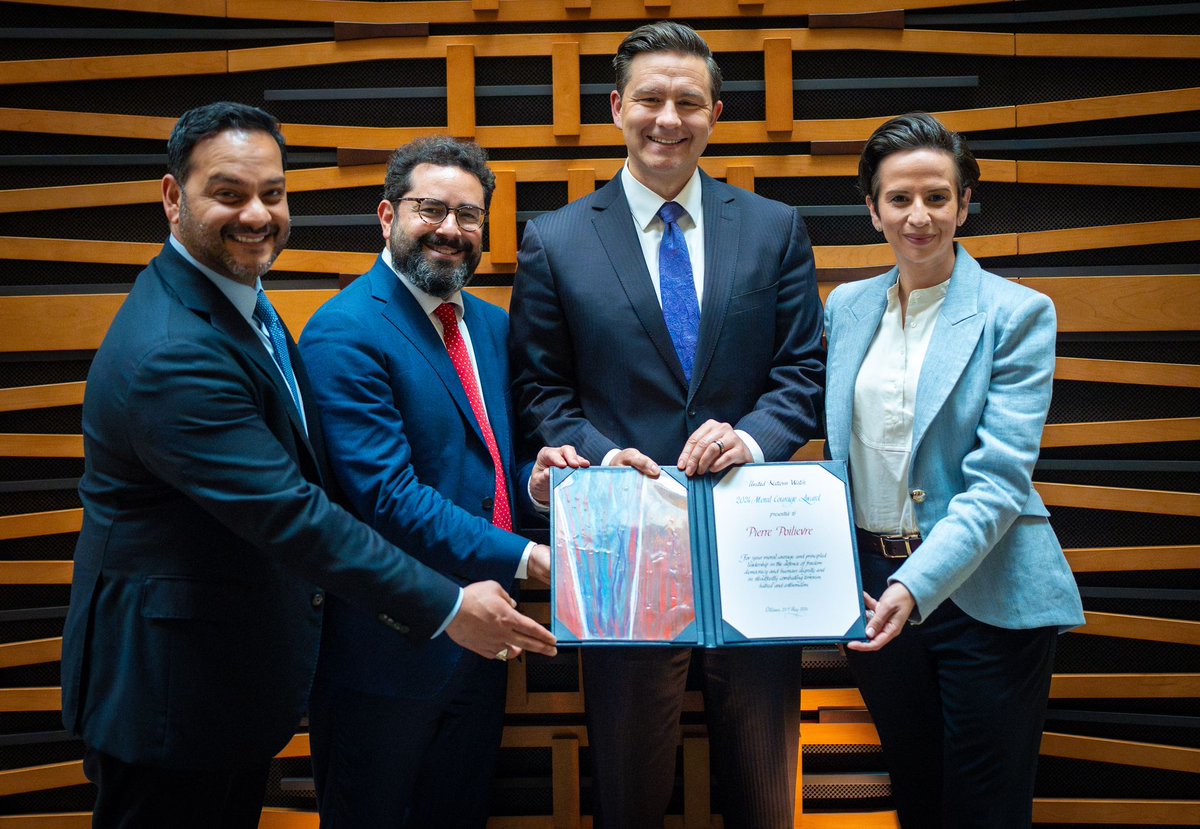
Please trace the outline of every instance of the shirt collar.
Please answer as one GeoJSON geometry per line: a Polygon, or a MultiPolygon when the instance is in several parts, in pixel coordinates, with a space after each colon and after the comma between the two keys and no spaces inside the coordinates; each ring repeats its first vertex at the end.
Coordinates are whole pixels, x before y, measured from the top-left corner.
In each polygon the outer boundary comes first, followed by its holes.
{"type": "Polygon", "coordinates": [[[261,279],[256,280],[255,286],[251,287],[219,273],[198,261],[173,234],[168,237],[168,241],[179,254],[213,283],[226,297],[240,314],[253,326],[258,326],[253,317],[257,303],[257,295],[261,287],[261,279]]]}
{"type": "Polygon", "coordinates": [[[406,274],[399,270],[395,265],[389,248],[385,247],[381,255],[382,259],[413,296],[427,316],[432,316],[438,307],[445,301],[455,305],[458,318],[462,319],[464,311],[464,303],[461,291],[454,292],[449,298],[444,300],[428,293],[415,286],[406,274]]]}
{"type": "MultiPolygon", "coordinates": [[[[651,224],[657,217],[657,213],[666,200],[637,180],[630,171],[627,161],[621,172],[622,186],[632,214],[637,225],[643,232],[649,229],[651,224]]],[[[698,225],[697,218],[702,208],[702,188],[698,167],[679,194],[672,200],[680,204],[684,209],[693,226],[698,225]]]]}

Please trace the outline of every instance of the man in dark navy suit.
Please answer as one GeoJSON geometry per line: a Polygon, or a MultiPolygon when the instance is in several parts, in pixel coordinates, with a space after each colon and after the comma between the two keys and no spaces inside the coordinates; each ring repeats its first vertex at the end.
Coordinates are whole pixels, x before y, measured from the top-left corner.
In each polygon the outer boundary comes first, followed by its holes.
{"type": "MultiPolygon", "coordinates": [[[[785,461],[819,431],[823,379],[822,318],[808,236],[796,209],[711,179],[697,165],[722,109],[719,70],[705,41],[685,25],[667,22],[644,25],[625,38],[614,60],[617,88],[611,93],[612,117],[624,134],[629,157],[620,174],[594,194],[527,223],[511,302],[514,396],[528,438],[543,444],[571,443],[593,463],[633,466],[652,477],[667,462],[694,476],[756,461],[785,461]]],[[[711,751],[727,828],[792,826],[800,708],[799,649],[753,648],[690,652],[684,648],[594,647],[583,654],[583,680],[598,806],[597,829],[659,829],[671,794],[685,680],[692,658],[700,663],[711,751]]]]}
{"type": "Polygon", "coordinates": [[[328,590],[365,609],[388,634],[421,642],[444,633],[473,652],[492,658],[503,649],[553,653],[553,637],[519,613],[495,581],[460,586],[411,558],[332,502],[319,420],[300,355],[259,284],[286,242],[289,228],[282,133],[272,116],[239,104],[214,104],[188,112],[178,121],[168,144],[169,173],[163,178],[163,203],[172,233],[162,251],[139,276],[92,363],[83,413],[86,467],[80,486],[84,509],[63,646],[63,720],[86,744],[85,770],[99,788],[93,825],[104,827],[257,827],[269,760],[286,744],[306,708],[328,590]]]}
{"type": "MultiPolygon", "coordinates": [[[[570,446],[541,450],[536,463],[519,467],[514,458],[507,347],[508,317],[504,311],[463,291],[481,259],[484,222],[496,181],[480,146],[431,136],[401,147],[390,160],[378,213],[386,246],[373,268],[317,311],[302,334],[300,348],[311,376],[334,474],[354,511],[387,538],[459,584],[488,578],[508,587],[527,575],[549,582],[549,549],[512,533],[514,513],[530,506],[531,495],[548,502],[549,466],[579,465],[570,446]]],[[[365,611],[330,597],[310,717],[316,786],[323,824],[342,829],[384,827],[485,827],[490,786],[502,731],[507,673],[502,661],[482,658],[443,638],[418,643],[392,636],[365,611]]]]}

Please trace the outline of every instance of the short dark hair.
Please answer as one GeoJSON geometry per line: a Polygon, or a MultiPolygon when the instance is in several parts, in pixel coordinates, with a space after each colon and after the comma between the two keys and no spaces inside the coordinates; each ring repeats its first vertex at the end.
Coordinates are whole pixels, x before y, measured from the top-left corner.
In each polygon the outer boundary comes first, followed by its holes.
{"type": "Polygon", "coordinates": [[[664,52],[672,52],[695,56],[704,59],[710,78],[710,89],[713,104],[720,99],[722,80],[721,71],[714,58],[710,48],[694,29],[684,24],[671,21],[661,21],[641,26],[629,34],[622,42],[613,60],[617,92],[622,95],[630,79],[630,65],[637,55],[664,52]]]}
{"type": "Polygon", "coordinates": [[[484,189],[484,209],[488,208],[495,188],[495,177],[487,163],[487,155],[484,149],[474,142],[460,141],[447,136],[438,135],[419,138],[397,149],[388,161],[383,196],[386,201],[394,203],[411,189],[411,174],[413,169],[420,164],[458,167],[478,178],[484,189]]]}
{"type": "Polygon", "coordinates": [[[216,102],[193,109],[183,114],[174,127],[167,144],[168,172],[181,184],[185,182],[190,172],[190,158],[196,145],[204,140],[227,130],[268,133],[279,146],[284,169],[286,169],[286,143],[278,122],[273,116],[261,109],[245,104],[229,102],[216,102]]]}
{"type": "Polygon", "coordinates": [[[948,129],[930,114],[922,112],[913,112],[893,118],[878,127],[868,140],[859,161],[858,186],[863,195],[877,202],[879,183],[879,168],[885,158],[897,152],[925,148],[941,150],[950,154],[954,161],[957,173],[958,195],[962,197],[968,187],[976,189],[980,178],[980,170],[977,162],[962,136],[948,129]]]}

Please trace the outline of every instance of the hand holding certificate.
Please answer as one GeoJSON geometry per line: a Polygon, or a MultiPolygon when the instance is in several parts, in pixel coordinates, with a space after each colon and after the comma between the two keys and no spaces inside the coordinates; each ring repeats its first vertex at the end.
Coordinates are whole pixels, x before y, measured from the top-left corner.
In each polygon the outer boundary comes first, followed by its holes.
{"type": "Polygon", "coordinates": [[[843,463],[748,464],[721,475],[689,479],[669,467],[655,480],[626,467],[555,471],[552,487],[552,628],[561,644],[620,643],[692,645],[712,647],[746,643],[833,642],[865,637],[862,598],[843,463]]]}

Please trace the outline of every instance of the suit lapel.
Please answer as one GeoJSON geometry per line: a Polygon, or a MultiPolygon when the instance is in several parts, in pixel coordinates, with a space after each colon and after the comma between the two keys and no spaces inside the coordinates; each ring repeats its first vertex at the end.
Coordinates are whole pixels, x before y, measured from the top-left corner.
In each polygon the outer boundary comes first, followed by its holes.
{"type": "Polygon", "coordinates": [[[446,391],[479,438],[483,442],[483,435],[460,379],[444,343],[433,324],[413,295],[381,257],[366,276],[370,281],[373,297],[383,304],[381,315],[425,358],[444,386],[446,391]]]}
{"type": "MultiPolygon", "coordinates": [[[[176,292],[185,306],[208,319],[215,329],[237,344],[276,388],[284,401],[287,413],[301,444],[305,446],[315,459],[316,455],[290,390],[287,386],[277,365],[247,321],[206,276],[198,271],[177,252],[168,241],[161,256],[166,266],[160,271],[176,292]]],[[[297,348],[285,325],[289,353],[303,400],[308,404],[312,397],[297,348]],[[299,382],[302,374],[305,382],[299,382]]],[[[309,419],[317,418],[317,413],[306,406],[309,419]]]]}
{"type": "Polygon", "coordinates": [[[662,307],[656,294],[642,253],[642,249],[618,175],[598,192],[592,206],[595,211],[593,224],[610,261],[616,276],[645,331],[681,387],[687,387],[687,383],[663,316],[662,307]]]}
{"type": "Polygon", "coordinates": [[[689,397],[696,392],[713,357],[723,326],[734,284],[741,230],[741,212],[737,209],[732,188],[712,179],[701,171],[703,211],[704,215],[704,287],[700,329],[689,397]]]}
{"type": "Polygon", "coordinates": [[[918,384],[915,405],[912,449],[915,454],[929,425],[943,405],[961,376],[974,352],[986,320],[986,314],[978,310],[978,299],[981,271],[976,261],[959,246],[955,265],[942,309],[929,344],[918,384]]]}
{"type": "Polygon", "coordinates": [[[848,457],[850,427],[853,415],[854,387],[859,370],[871,343],[874,338],[887,305],[887,292],[897,279],[898,270],[893,270],[871,280],[847,306],[844,313],[850,317],[839,325],[836,340],[830,342],[827,373],[828,411],[842,413],[843,417],[830,418],[827,424],[830,457],[841,458],[848,457]]]}

